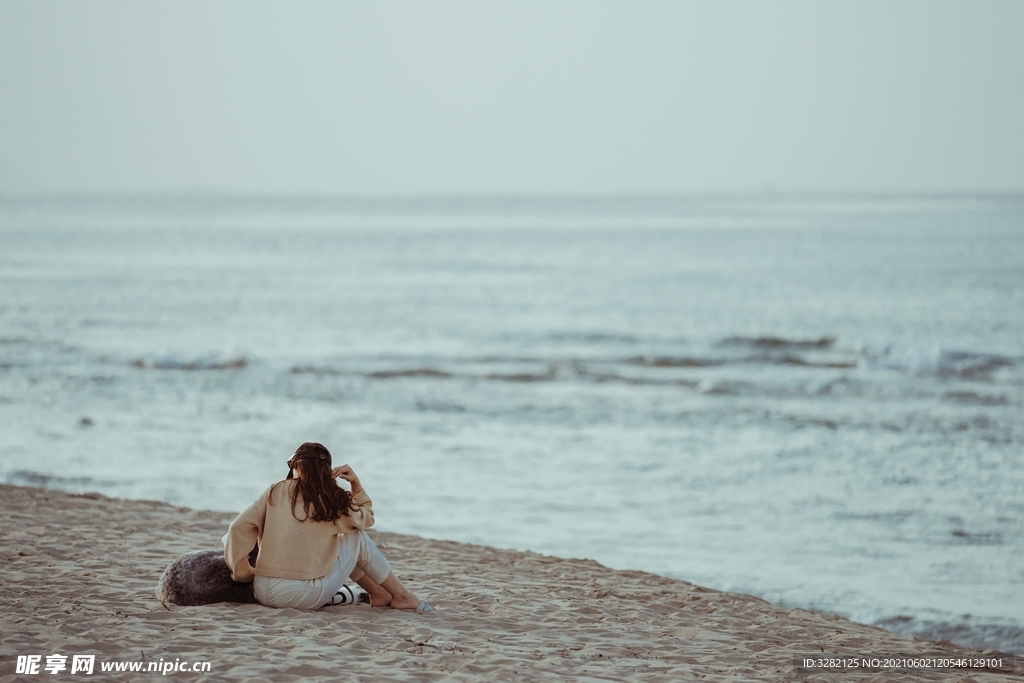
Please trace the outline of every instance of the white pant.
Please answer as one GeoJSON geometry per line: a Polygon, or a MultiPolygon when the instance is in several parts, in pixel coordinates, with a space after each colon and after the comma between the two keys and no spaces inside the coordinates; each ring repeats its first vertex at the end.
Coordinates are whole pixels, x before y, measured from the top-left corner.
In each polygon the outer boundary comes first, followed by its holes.
{"type": "Polygon", "coordinates": [[[257,575],[254,580],[254,590],[256,599],[265,606],[284,608],[316,609],[330,603],[333,596],[349,578],[356,581],[365,574],[376,583],[382,583],[392,571],[390,564],[365,532],[358,530],[341,536],[337,556],[328,574],[321,578],[310,580],[301,580],[266,577],[257,575]]]}

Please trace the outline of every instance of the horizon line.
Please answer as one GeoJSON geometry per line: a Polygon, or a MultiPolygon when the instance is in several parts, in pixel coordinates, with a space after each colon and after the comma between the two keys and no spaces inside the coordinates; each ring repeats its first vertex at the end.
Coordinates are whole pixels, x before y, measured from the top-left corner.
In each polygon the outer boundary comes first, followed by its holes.
{"type": "Polygon", "coordinates": [[[547,200],[552,201],[649,200],[739,198],[779,198],[886,199],[909,198],[959,198],[980,197],[1007,198],[1024,197],[1024,187],[1018,189],[986,190],[953,189],[941,190],[800,190],[775,188],[689,191],[532,192],[514,191],[375,192],[278,191],[211,189],[141,190],[0,190],[0,200],[65,199],[221,199],[308,200],[401,201],[425,202],[442,200],[487,201],[547,200]]]}

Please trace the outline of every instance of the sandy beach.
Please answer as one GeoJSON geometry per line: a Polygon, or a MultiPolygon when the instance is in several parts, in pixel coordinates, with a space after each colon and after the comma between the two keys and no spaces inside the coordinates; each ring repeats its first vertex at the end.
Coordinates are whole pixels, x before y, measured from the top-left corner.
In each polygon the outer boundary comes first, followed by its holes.
{"type": "Polygon", "coordinates": [[[1024,680],[1024,668],[1019,661],[1014,672],[937,670],[797,672],[793,654],[840,655],[978,657],[981,653],[950,644],[913,640],[835,616],[778,608],[752,596],[721,592],[644,572],[611,570],[590,560],[570,559],[387,533],[372,534],[409,587],[438,608],[431,616],[362,606],[342,606],[310,612],[231,603],[196,607],[165,606],[155,599],[154,588],[164,567],[182,552],[218,547],[232,514],[179,508],[161,502],[117,500],[94,494],[74,495],[51,490],[5,486],[0,486],[4,524],[0,534],[0,600],[0,681],[30,680],[36,677],[15,673],[18,655],[40,655],[42,668],[51,654],[67,655],[67,677],[73,655],[96,655],[93,678],[129,681],[161,674],[100,671],[102,662],[210,662],[210,672],[169,671],[170,678],[241,681],[370,680],[441,681],[545,680],[672,681],[682,680],[837,681],[863,680],[982,681],[1024,680]]]}

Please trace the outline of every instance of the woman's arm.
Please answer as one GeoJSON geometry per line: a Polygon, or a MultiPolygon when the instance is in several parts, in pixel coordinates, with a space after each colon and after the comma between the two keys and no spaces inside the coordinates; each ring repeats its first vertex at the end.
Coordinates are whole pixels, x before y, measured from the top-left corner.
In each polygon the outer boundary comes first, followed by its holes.
{"type": "Polygon", "coordinates": [[[359,493],[353,495],[348,517],[343,519],[347,519],[350,525],[357,529],[366,529],[370,527],[374,524],[374,512],[372,506],[372,502],[365,490],[360,488],[359,493]]]}
{"type": "Polygon", "coordinates": [[[238,515],[230,524],[225,545],[225,560],[230,570],[234,581],[244,583],[252,581],[254,577],[253,569],[248,560],[248,555],[260,537],[265,520],[268,497],[270,489],[266,490],[260,497],[238,515]]]}
{"type": "Polygon", "coordinates": [[[339,478],[346,480],[351,484],[351,492],[354,496],[363,490],[359,479],[350,466],[346,464],[332,469],[331,476],[336,479],[339,478]]]}
{"type": "Polygon", "coordinates": [[[343,465],[332,469],[332,477],[347,480],[351,485],[351,505],[347,516],[340,518],[336,523],[345,527],[346,532],[352,529],[365,529],[371,527],[374,523],[374,514],[371,500],[363,488],[359,479],[350,466],[343,465]]]}

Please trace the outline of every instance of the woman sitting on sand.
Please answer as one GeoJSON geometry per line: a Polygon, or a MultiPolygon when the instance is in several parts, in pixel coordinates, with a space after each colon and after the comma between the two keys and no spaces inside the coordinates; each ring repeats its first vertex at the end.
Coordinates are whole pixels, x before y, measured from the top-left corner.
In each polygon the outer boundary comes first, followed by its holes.
{"type": "Polygon", "coordinates": [[[372,605],[429,612],[434,609],[408,591],[391,570],[391,566],[364,530],[374,523],[372,503],[354,472],[347,464],[332,469],[330,451],[319,443],[308,442],[301,445],[287,463],[290,469],[288,478],[271,486],[231,523],[225,542],[225,558],[235,582],[252,582],[256,599],[266,606],[314,609],[333,604],[334,596],[350,577],[369,593],[372,605]],[[249,564],[248,555],[258,540],[259,548],[255,569],[249,564]],[[351,483],[351,494],[339,485],[336,478],[341,478],[351,483]]]}

